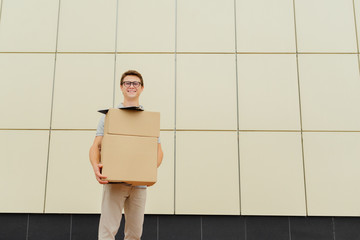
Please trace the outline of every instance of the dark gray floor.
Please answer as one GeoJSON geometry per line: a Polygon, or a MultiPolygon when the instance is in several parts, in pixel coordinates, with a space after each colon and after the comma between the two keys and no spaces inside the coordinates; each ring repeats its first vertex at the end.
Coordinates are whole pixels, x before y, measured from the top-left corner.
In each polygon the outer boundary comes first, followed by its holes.
{"type": "MultiPolygon", "coordinates": [[[[360,240],[360,218],[354,217],[284,217],[250,216],[192,216],[170,215],[146,215],[142,240],[360,240]]],[[[16,214],[0,213],[0,240],[97,240],[97,230],[99,219],[99,215],[95,214],[16,214]]],[[[124,222],[122,222],[119,233],[116,238],[118,240],[123,239],[124,222]]]]}

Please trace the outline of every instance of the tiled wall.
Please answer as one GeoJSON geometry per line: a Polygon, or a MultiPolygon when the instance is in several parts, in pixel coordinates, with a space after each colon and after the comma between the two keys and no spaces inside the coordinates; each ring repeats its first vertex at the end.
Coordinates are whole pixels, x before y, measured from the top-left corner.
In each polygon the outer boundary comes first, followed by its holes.
{"type": "Polygon", "coordinates": [[[360,173],[360,95],[359,52],[360,0],[195,0],[139,0],[135,1],[115,0],[0,0],[0,107],[2,114],[0,121],[0,163],[3,170],[0,176],[0,212],[19,213],[99,213],[102,188],[97,184],[88,160],[88,153],[100,115],[96,110],[115,106],[122,101],[119,83],[121,73],[131,68],[139,70],[144,75],[145,89],[140,102],[148,110],[161,112],[161,139],[165,157],[159,172],[159,182],[149,189],[146,213],[158,214],[265,215],[360,216],[360,173]]]}

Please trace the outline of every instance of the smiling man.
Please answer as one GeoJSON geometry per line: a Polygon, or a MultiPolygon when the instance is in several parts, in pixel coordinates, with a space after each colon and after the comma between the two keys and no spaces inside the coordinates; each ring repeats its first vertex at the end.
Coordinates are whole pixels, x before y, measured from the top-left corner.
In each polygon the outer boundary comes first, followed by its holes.
{"type": "MultiPolygon", "coordinates": [[[[90,159],[95,175],[96,179],[100,184],[104,184],[103,195],[101,210],[101,214],[99,226],[99,240],[114,240],[119,228],[122,216],[122,211],[124,210],[126,220],[125,227],[125,236],[124,240],[140,240],[142,233],[142,227],[143,225],[147,186],[134,186],[124,183],[115,183],[111,184],[105,180],[106,176],[102,175],[101,172],[102,164],[100,164],[101,156],[100,152],[102,139],[104,134],[104,126],[105,114],[100,120],[98,125],[95,139],[93,144],[90,149],[90,159]]],[[[124,102],[119,105],[118,108],[137,107],[143,110],[143,107],[139,103],[139,98],[144,88],[143,78],[140,73],[134,70],[124,72],[121,78],[120,85],[121,90],[124,97],[124,102]]],[[[157,166],[159,167],[162,161],[163,155],[160,142],[158,138],[158,153],[157,166]]]]}

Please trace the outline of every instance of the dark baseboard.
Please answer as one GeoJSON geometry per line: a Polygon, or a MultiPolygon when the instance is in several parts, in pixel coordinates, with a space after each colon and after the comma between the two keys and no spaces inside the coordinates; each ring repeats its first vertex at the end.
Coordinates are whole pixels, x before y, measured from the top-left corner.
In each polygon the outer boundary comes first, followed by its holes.
{"type": "MultiPolygon", "coordinates": [[[[146,215],[144,224],[142,240],[360,240],[360,218],[356,217],[297,217],[253,216],[183,215],[146,215]]],[[[97,240],[99,218],[100,214],[40,214],[0,213],[0,240],[97,240]]],[[[123,240],[124,221],[123,221],[115,240],[123,240]]]]}

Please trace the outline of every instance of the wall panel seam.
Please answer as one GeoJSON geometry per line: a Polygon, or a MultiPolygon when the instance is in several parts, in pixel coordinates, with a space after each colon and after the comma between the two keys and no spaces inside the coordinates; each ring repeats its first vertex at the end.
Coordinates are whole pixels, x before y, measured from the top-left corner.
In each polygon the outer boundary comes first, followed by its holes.
{"type": "Polygon", "coordinates": [[[28,212],[27,216],[27,220],[26,235],[26,240],[28,240],[29,236],[29,225],[30,219],[30,215],[28,212]]]}
{"type": "Polygon", "coordinates": [[[200,240],[203,240],[203,216],[200,216],[200,240]]]}
{"type": "Polygon", "coordinates": [[[288,228],[289,240],[292,240],[291,231],[291,221],[289,216],[288,219],[288,228]]]}
{"type": "Polygon", "coordinates": [[[174,170],[173,168],[174,174],[174,190],[173,194],[174,198],[173,207],[173,214],[176,214],[176,159],[177,161],[176,156],[177,151],[176,147],[177,135],[176,121],[177,117],[177,16],[177,0],[173,0],[175,1],[175,17],[175,29],[174,27],[175,40],[174,45],[175,43],[174,62],[174,111],[174,170]]]}
{"type": "Polygon", "coordinates": [[[117,46],[118,28],[118,18],[119,10],[118,12],[119,6],[119,0],[117,0],[116,3],[116,12],[115,35],[115,40],[114,62],[114,71],[113,88],[113,102],[112,106],[114,107],[115,105],[116,81],[116,73],[117,57],[117,53],[116,55],[117,50],[117,46]]]}
{"type": "Polygon", "coordinates": [[[333,240],[336,240],[335,229],[335,224],[334,217],[330,218],[332,219],[332,228],[333,240]]]}
{"type": "Polygon", "coordinates": [[[241,215],[241,187],[240,168],[240,149],[239,130],[239,93],[238,70],[237,51],[237,31],[236,4],[236,0],[234,0],[234,6],[233,4],[234,10],[234,20],[235,42],[235,54],[234,52],[235,58],[235,73],[236,93],[236,102],[237,122],[237,131],[236,129],[237,137],[237,155],[238,173],[238,181],[239,187],[238,185],[239,197],[239,215],[241,215]]]}
{"type": "Polygon", "coordinates": [[[303,142],[303,135],[302,116],[301,96],[300,81],[299,65],[298,54],[298,45],[297,38],[298,38],[297,34],[296,15],[296,7],[295,0],[293,0],[293,5],[294,23],[294,27],[296,52],[296,56],[297,76],[298,91],[299,109],[300,125],[301,133],[300,131],[301,140],[302,160],[303,172],[304,190],[305,212],[306,216],[308,215],[308,211],[307,194],[306,178],[305,167],[304,145],[303,142]]]}
{"type": "Polygon", "coordinates": [[[156,217],[157,223],[156,227],[157,225],[157,232],[156,230],[157,234],[157,240],[159,240],[159,234],[160,236],[159,230],[160,232],[159,223],[159,216],[156,217]]]}
{"type": "MultiPolygon", "coordinates": [[[[331,54],[338,54],[342,55],[346,54],[353,55],[358,54],[358,52],[235,52],[236,54],[244,55],[249,54],[270,54],[268,55],[277,54],[295,54],[301,55],[312,54],[318,54],[322,55],[331,54]]],[[[62,54],[114,54],[114,52],[60,52],[62,51],[56,52],[47,51],[39,52],[34,52],[30,51],[26,52],[17,51],[19,52],[5,51],[0,51],[0,54],[55,54],[53,53],[62,54]]],[[[177,52],[177,54],[184,55],[207,55],[211,54],[218,55],[230,55],[234,54],[234,52],[181,52],[177,52]]],[[[174,54],[174,52],[115,52],[115,54],[140,54],[144,55],[163,54],[163,55],[170,54],[174,54]]]]}
{"type": "Polygon", "coordinates": [[[357,24],[356,15],[355,4],[355,0],[352,0],[353,12],[354,17],[355,31],[356,43],[357,49],[358,54],[359,52],[359,46],[358,37],[357,24]]]}
{"type": "Polygon", "coordinates": [[[3,4],[3,2],[6,0],[2,0],[0,4],[0,25],[2,21],[1,22],[2,18],[3,4]]]}
{"type": "Polygon", "coordinates": [[[355,4],[355,0],[352,1],[353,7],[354,20],[355,26],[355,32],[356,36],[357,50],[358,52],[357,57],[358,63],[359,77],[360,75],[360,64],[359,49],[359,41],[358,37],[357,24],[356,13],[355,4]]]}
{"type": "Polygon", "coordinates": [[[72,222],[73,218],[73,214],[70,214],[70,218],[69,233],[69,240],[72,240],[72,228],[73,220],[72,222]]]}
{"type": "Polygon", "coordinates": [[[55,82],[56,75],[57,55],[58,42],[59,30],[60,15],[61,7],[61,0],[59,0],[58,5],[58,10],[57,29],[56,36],[55,53],[53,77],[52,94],[51,102],[50,121],[49,131],[48,146],[47,159],[46,168],[44,196],[43,213],[45,213],[46,208],[47,190],[48,178],[49,164],[50,150],[51,136],[52,130],[51,132],[52,126],[53,110],[54,102],[55,82]]]}
{"type": "MultiPolygon", "coordinates": [[[[253,130],[243,130],[239,129],[238,131],[240,132],[271,132],[280,133],[280,132],[284,133],[288,132],[289,133],[297,133],[295,132],[302,133],[306,132],[313,133],[360,133],[360,130],[303,130],[267,130],[263,129],[253,130]]],[[[175,131],[180,132],[237,132],[237,131],[237,130],[215,129],[178,129],[175,131]]],[[[51,129],[35,128],[36,129],[31,128],[0,128],[0,131],[48,131],[51,129]]],[[[51,130],[52,132],[57,131],[96,131],[96,129],[81,129],[77,128],[69,129],[64,129],[52,128],[51,130]]],[[[170,132],[168,131],[174,132],[174,129],[160,129],[160,131],[165,132],[170,132]]]]}

